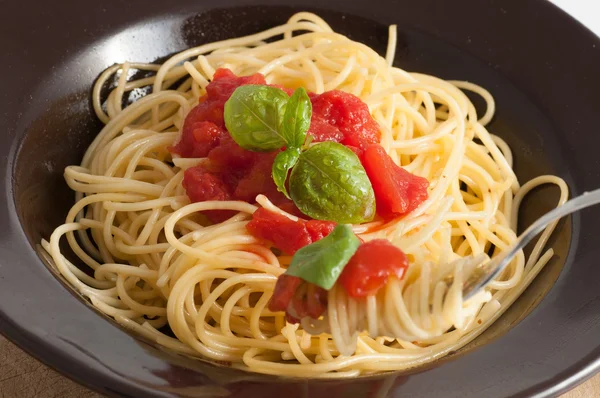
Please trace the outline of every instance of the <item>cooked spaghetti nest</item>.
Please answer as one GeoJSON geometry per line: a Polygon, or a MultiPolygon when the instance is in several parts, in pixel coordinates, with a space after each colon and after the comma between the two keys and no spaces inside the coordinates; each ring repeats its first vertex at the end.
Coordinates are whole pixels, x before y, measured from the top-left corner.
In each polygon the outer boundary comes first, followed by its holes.
{"type": "Polygon", "coordinates": [[[518,210],[524,195],[541,184],[556,184],[561,190],[559,205],[565,202],[569,191],[564,181],[554,176],[540,176],[521,186],[512,169],[513,158],[506,142],[485,130],[495,111],[491,93],[475,84],[408,72],[393,66],[397,27],[391,25],[387,53],[383,58],[370,48],[332,31],[325,21],[311,13],[297,13],[284,24],[253,35],[203,45],[177,54],[161,64],[124,63],[111,66],[99,77],[92,92],[95,114],[106,124],[86,152],[80,166],[67,166],[64,175],[77,200],[65,220],[43,244],[57,270],[99,310],[147,338],[182,354],[229,362],[233,366],[268,374],[331,378],[410,368],[438,358],[465,345],[481,333],[511,305],[553,255],[552,249],[543,249],[555,225],[547,227],[528,259],[520,252],[498,279],[466,302],[459,286],[474,264],[465,256],[497,254],[515,241],[518,210]],[[276,280],[291,260],[289,256],[277,256],[263,243],[248,233],[245,226],[258,206],[287,215],[259,194],[254,204],[236,201],[210,201],[190,204],[182,185],[183,171],[205,160],[173,158],[167,148],[177,142],[185,115],[196,103],[218,67],[228,68],[239,76],[261,72],[269,83],[318,92],[335,89],[351,92],[366,103],[382,131],[381,144],[399,166],[430,181],[429,198],[407,216],[387,222],[377,221],[352,227],[364,241],[385,237],[407,254],[411,263],[403,280],[392,280],[375,296],[356,301],[337,285],[328,292],[328,311],[321,320],[287,325],[283,313],[272,313],[267,308],[276,280]],[[225,222],[206,226],[199,222],[198,212],[219,209],[231,209],[240,213],[225,222]],[[64,256],[58,244],[62,237],[90,272],[84,272],[64,256]],[[464,90],[480,95],[488,105],[484,116],[479,116],[464,90]],[[151,93],[123,106],[150,85],[151,93]],[[103,104],[101,91],[113,82],[113,88],[103,104]],[[448,288],[442,278],[453,273],[455,284],[448,288]],[[176,337],[162,333],[167,325],[176,337]],[[145,78],[130,79],[139,70],[145,78]]]}

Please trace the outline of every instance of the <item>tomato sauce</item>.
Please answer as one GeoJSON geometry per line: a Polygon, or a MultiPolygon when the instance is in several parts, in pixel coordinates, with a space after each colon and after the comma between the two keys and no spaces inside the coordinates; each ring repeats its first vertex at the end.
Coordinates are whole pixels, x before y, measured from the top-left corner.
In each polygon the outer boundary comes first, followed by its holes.
{"type": "MultiPolygon", "coordinates": [[[[288,254],[293,254],[303,247],[319,240],[331,233],[336,226],[335,222],[312,220],[306,221],[302,220],[294,221],[285,216],[270,211],[260,207],[253,215],[252,219],[247,225],[248,231],[253,235],[271,243],[288,254]]],[[[306,282],[297,277],[284,274],[278,278],[273,295],[269,303],[269,310],[274,311],[286,311],[286,317],[289,323],[296,323],[303,317],[308,316],[316,319],[325,311],[327,303],[327,291],[311,283],[306,282]]]]}
{"type": "MultiPolygon", "coordinates": [[[[250,76],[238,77],[227,69],[220,68],[216,71],[213,79],[206,88],[206,95],[200,98],[200,103],[191,110],[184,121],[180,141],[170,148],[171,152],[186,158],[208,158],[211,162],[185,170],[183,184],[191,201],[196,202],[212,200],[238,200],[253,202],[257,194],[264,194],[275,204],[293,212],[298,213],[292,202],[279,192],[271,177],[272,165],[277,152],[266,153],[249,151],[242,148],[232,139],[226,129],[223,116],[225,103],[237,87],[248,84],[267,85],[264,77],[258,73],[250,76]]],[[[364,149],[367,145],[379,142],[380,136],[377,124],[370,115],[367,106],[355,96],[341,91],[330,91],[320,95],[310,94],[313,110],[310,132],[314,138],[313,142],[334,141],[364,149]]],[[[206,211],[206,215],[214,222],[220,222],[235,214],[231,211],[206,211]]],[[[273,85],[291,94],[292,90],[273,85]]]]}
{"type": "MultiPolygon", "coordinates": [[[[227,69],[218,69],[215,73],[213,80],[206,88],[207,93],[199,99],[200,103],[191,110],[184,121],[181,138],[177,144],[170,148],[171,152],[187,158],[193,157],[208,158],[209,163],[187,169],[184,174],[183,185],[191,201],[196,202],[212,200],[238,200],[253,202],[257,194],[265,194],[274,204],[290,206],[291,201],[287,200],[278,190],[271,177],[271,168],[277,152],[265,153],[248,151],[237,145],[226,130],[223,116],[225,103],[237,87],[248,84],[266,84],[264,77],[260,74],[238,77],[227,69]]],[[[208,211],[204,213],[214,222],[222,222],[236,213],[232,211],[208,211]]]]}
{"type": "Polygon", "coordinates": [[[260,73],[249,76],[237,77],[229,69],[218,68],[215,73],[213,80],[206,88],[206,95],[198,99],[200,103],[191,110],[184,121],[180,141],[169,150],[185,158],[206,157],[212,149],[217,147],[223,138],[229,136],[225,128],[224,117],[224,106],[226,102],[237,87],[248,84],[267,84],[264,78],[260,73]]]}
{"type": "MultiPolygon", "coordinates": [[[[279,192],[271,176],[273,161],[279,150],[267,153],[249,151],[242,148],[232,139],[225,126],[224,117],[224,105],[236,88],[246,84],[267,85],[261,74],[239,77],[227,69],[217,69],[213,79],[206,89],[206,94],[199,99],[199,104],[190,111],[183,124],[181,138],[175,145],[169,148],[171,152],[185,158],[208,158],[208,162],[188,169],[184,173],[183,185],[191,202],[235,200],[253,202],[258,194],[264,194],[276,205],[293,214],[299,213],[294,204],[279,192]]],[[[385,219],[402,216],[413,210],[427,199],[428,180],[410,173],[395,164],[379,144],[381,133],[366,104],[352,94],[335,90],[319,94],[309,93],[312,105],[311,125],[308,132],[313,138],[313,142],[332,141],[341,143],[351,149],[360,159],[372,184],[375,195],[378,215],[385,219]]],[[[406,255],[386,241],[377,240],[362,244],[342,273],[340,281],[351,296],[360,297],[376,292],[392,274],[401,278],[407,265],[406,255]]],[[[261,208],[255,212],[247,227],[251,234],[266,241],[291,256],[298,250],[328,235],[335,227],[335,222],[310,220],[293,221],[286,217],[261,208]]],[[[324,289],[287,274],[279,278],[269,306],[273,311],[292,309],[287,315],[289,321],[295,322],[303,316],[319,317],[325,309],[327,293],[324,289]]],[[[204,212],[214,222],[220,222],[234,215],[233,211],[213,211],[204,212]]],[[[273,84],[290,95],[294,91],[273,84]]]]}

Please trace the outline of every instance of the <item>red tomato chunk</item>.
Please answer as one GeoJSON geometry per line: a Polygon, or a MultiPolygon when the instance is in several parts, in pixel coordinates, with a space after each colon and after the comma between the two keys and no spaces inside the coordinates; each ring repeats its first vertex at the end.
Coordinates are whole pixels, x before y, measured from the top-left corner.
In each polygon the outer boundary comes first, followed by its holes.
{"type": "Polygon", "coordinates": [[[236,88],[243,85],[252,84],[267,84],[262,74],[255,74],[250,76],[238,77],[228,69],[218,68],[215,73],[212,81],[206,88],[207,94],[199,99],[200,104],[193,108],[187,116],[184,122],[181,139],[176,145],[169,149],[183,157],[206,157],[212,149],[218,146],[221,139],[228,135],[224,123],[224,105],[236,88]]]}
{"type": "Polygon", "coordinates": [[[270,300],[268,306],[271,311],[286,311],[288,305],[295,293],[297,289],[303,281],[301,278],[284,274],[281,274],[278,278],[273,295],[270,300]]]}
{"type": "Polygon", "coordinates": [[[328,235],[335,227],[337,223],[326,221],[311,220],[307,222],[302,220],[294,221],[285,216],[270,211],[260,207],[253,215],[253,219],[248,223],[246,227],[251,234],[256,237],[273,243],[274,246],[286,253],[292,255],[298,250],[328,235]]]}
{"type": "MultiPolygon", "coordinates": [[[[300,220],[294,221],[282,215],[270,211],[260,207],[253,215],[253,219],[247,224],[247,229],[254,236],[272,242],[276,247],[289,254],[293,254],[299,249],[325,237],[334,229],[336,224],[332,222],[314,220],[306,221],[300,220]]],[[[327,307],[327,291],[311,283],[306,282],[297,277],[283,274],[278,278],[273,295],[269,303],[269,310],[274,311],[286,311],[286,320],[291,323],[297,323],[301,318],[308,316],[316,319],[320,317],[327,307]]]]}
{"type": "MultiPolygon", "coordinates": [[[[187,169],[184,174],[183,185],[189,198],[193,202],[199,202],[213,200],[221,201],[226,200],[237,200],[252,202],[258,194],[264,194],[275,204],[294,213],[295,207],[282,193],[278,192],[277,188],[271,177],[271,169],[275,154],[268,154],[260,153],[248,167],[235,170],[236,169],[203,164],[187,169]]],[[[234,215],[235,211],[224,210],[222,211],[206,211],[205,213],[212,222],[221,222],[234,215]]],[[[241,158],[231,158],[230,163],[242,162],[241,158]]],[[[233,150],[230,154],[234,154],[233,150]]]]}
{"type": "Polygon", "coordinates": [[[377,212],[383,219],[388,219],[404,215],[415,209],[428,198],[427,190],[429,183],[427,179],[412,174],[395,164],[391,158],[380,145],[371,145],[364,152],[362,158],[362,163],[372,184],[375,195],[377,212]]]}
{"type": "MultiPolygon", "coordinates": [[[[183,185],[191,201],[196,202],[212,200],[238,200],[253,202],[257,194],[265,194],[273,203],[290,208],[292,203],[279,192],[271,177],[272,164],[277,152],[266,153],[252,152],[241,148],[231,137],[225,128],[223,117],[224,105],[236,88],[248,84],[267,84],[263,76],[259,74],[239,78],[227,69],[217,69],[212,82],[206,88],[207,94],[200,99],[200,104],[193,108],[184,120],[180,141],[169,150],[183,157],[207,157],[211,162],[188,169],[184,174],[183,185]]],[[[236,213],[232,211],[206,211],[206,215],[214,222],[222,222],[236,213]]]]}
{"type": "Polygon", "coordinates": [[[315,142],[324,141],[336,141],[348,146],[352,146],[364,149],[371,144],[379,143],[381,135],[378,125],[372,117],[366,104],[354,95],[338,90],[333,90],[312,97],[313,113],[311,121],[311,126],[308,133],[315,137],[315,142]]]}
{"type": "Polygon", "coordinates": [[[385,239],[378,239],[362,244],[358,249],[345,267],[339,279],[339,281],[350,296],[357,298],[366,296],[376,294],[378,290],[384,286],[391,275],[396,276],[399,280],[403,277],[405,272],[408,267],[408,260],[406,256],[402,251],[385,239]]]}
{"type": "MultiPolygon", "coordinates": [[[[186,190],[188,196],[192,202],[200,202],[212,200],[218,200],[223,201],[232,199],[231,189],[228,184],[224,181],[224,177],[221,173],[211,172],[200,166],[187,169],[184,173],[183,186],[186,190]]],[[[224,221],[236,213],[226,210],[211,210],[203,213],[214,222],[224,221]]]]}
{"type": "Polygon", "coordinates": [[[307,316],[317,320],[323,314],[327,307],[327,291],[311,283],[306,282],[297,277],[284,274],[278,277],[274,292],[269,303],[268,307],[272,312],[281,311],[286,311],[286,320],[290,323],[298,323],[300,319],[307,316]]]}
{"type": "MultiPolygon", "coordinates": [[[[227,69],[217,69],[212,81],[206,88],[207,94],[200,98],[200,103],[190,111],[184,122],[180,141],[169,150],[183,157],[209,158],[209,162],[187,170],[184,175],[184,186],[188,195],[193,202],[213,200],[238,200],[253,202],[258,194],[264,194],[275,204],[293,213],[298,213],[292,202],[279,192],[271,177],[272,163],[278,151],[267,153],[249,151],[242,148],[232,139],[225,127],[223,117],[224,105],[236,88],[248,84],[266,84],[264,77],[259,74],[239,78],[227,69]]],[[[309,93],[313,107],[313,111],[309,133],[313,135],[315,142],[326,141],[339,142],[347,146],[360,156],[375,191],[378,214],[387,219],[404,215],[414,209],[427,198],[427,180],[413,175],[398,167],[378,144],[380,137],[379,127],[370,114],[367,105],[354,95],[336,90],[319,94],[309,93]]],[[[234,211],[210,211],[206,213],[213,222],[220,222],[233,215],[234,211]]],[[[311,235],[321,236],[308,225],[304,228],[311,235]]],[[[293,251],[296,246],[288,244],[293,251]]],[[[292,90],[284,89],[290,95],[292,90]]]]}

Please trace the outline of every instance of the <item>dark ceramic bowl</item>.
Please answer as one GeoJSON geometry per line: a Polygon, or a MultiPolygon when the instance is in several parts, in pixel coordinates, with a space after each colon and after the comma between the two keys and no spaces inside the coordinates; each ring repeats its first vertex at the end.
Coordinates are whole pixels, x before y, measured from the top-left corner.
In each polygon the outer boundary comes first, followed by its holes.
{"type": "MultiPolygon", "coordinates": [[[[260,0],[260,8],[252,0],[100,1],[67,0],[52,2],[24,0],[3,2],[0,18],[0,77],[1,170],[6,184],[0,214],[0,331],[25,350],[66,375],[103,393],[118,396],[203,396],[290,397],[402,396],[487,397],[556,395],[591,376],[600,366],[600,247],[598,243],[599,207],[562,221],[552,241],[557,255],[509,311],[472,344],[440,361],[408,372],[335,381],[275,378],[238,371],[179,356],[131,334],[94,310],[38,257],[39,242],[61,223],[74,198],[62,178],[63,167],[80,162],[83,152],[101,126],[91,111],[90,91],[94,80],[105,67],[124,60],[151,61],[200,43],[247,34],[284,22],[296,9],[315,9],[338,30],[383,52],[386,40],[386,24],[399,24],[397,64],[406,69],[438,75],[445,78],[471,80],[489,89],[497,100],[497,115],[490,129],[504,138],[514,150],[516,171],[522,182],[545,172],[565,178],[574,195],[600,186],[598,111],[600,107],[600,40],[564,13],[543,0],[395,0],[301,0],[288,7],[286,0],[260,0]]],[[[527,200],[522,215],[523,226],[553,206],[558,194],[551,189],[539,190],[527,200]]]]}

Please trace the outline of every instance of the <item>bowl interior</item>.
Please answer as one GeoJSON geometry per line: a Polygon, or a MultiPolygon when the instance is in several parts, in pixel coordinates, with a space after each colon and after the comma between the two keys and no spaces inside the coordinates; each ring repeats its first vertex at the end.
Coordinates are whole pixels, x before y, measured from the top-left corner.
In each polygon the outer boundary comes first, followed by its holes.
{"type": "MultiPolygon", "coordinates": [[[[55,227],[62,223],[68,210],[74,201],[74,195],[63,180],[62,172],[66,166],[79,163],[85,150],[102,126],[93,113],[90,96],[92,84],[102,70],[116,62],[130,61],[151,62],[183,49],[205,43],[252,33],[283,23],[296,9],[278,6],[274,7],[242,7],[209,11],[198,14],[172,14],[166,17],[143,20],[127,27],[118,27],[104,36],[84,41],[80,48],[66,56],[63,63],[43,77],[32,96],[33,100],[27,115],[32,120],[19,147],[12,181],[17,214],[31,247],[39,248],[40,239],[49,237],[55,227]]],[[[513,150],[515,171],[521,183],[541,174],[555,174],[565,179],[572,189],[571,195],[576,193],[568,165],[571,160],[564,157],[564,144],[558,130],[550,119],[494,65],[473,56],[469,51],[449,44],[441,38],[407,26],[399,26],[398,44],[395,65],[410,71],[430,74],[447,79],[472,81],[488,89],[496,99],[497,111],[494,120],[488,127],[491,132],[503,138],[513,150]]],[[[460,356],[502,335],[527,315],[543,298],[559,275],[568,255],[572,236],[571,222],[567,219],[559,224],[551,243],[556,255],[518,301],[489,329],[469,345],[452,356],[460,356]]],[[[384,55],[387,39],[387,26],[359,16],[324,10],[316,10],[335,30],[368,45],[384,55]]],[[[522,208],[520,229],[555,206],[559,190],[543,187],[528,196],[522,208]]],[[[146,348],[180,367],[199,370],[204,373],[213,372],[212,366],[199,365],[150,345],[146,348]]],[[[482,107],[482,99],[472,97],[476,106],[482,107]]],[[[214,366],[214,372],[228,371],[214,366]]],[[[49,272],[41,267],[39,272],[49,272]]]]}

